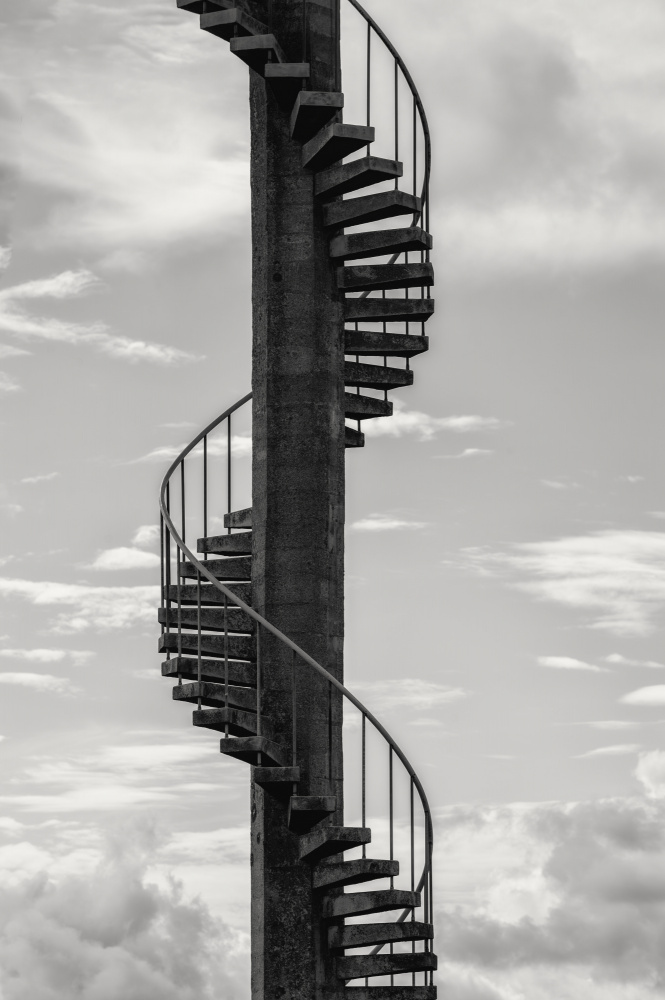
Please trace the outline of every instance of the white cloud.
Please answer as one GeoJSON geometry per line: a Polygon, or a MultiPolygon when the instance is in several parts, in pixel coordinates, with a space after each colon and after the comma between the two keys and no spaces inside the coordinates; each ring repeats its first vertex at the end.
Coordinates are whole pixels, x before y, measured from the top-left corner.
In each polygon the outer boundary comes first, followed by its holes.
{"type": "Polygon", "coordinates": [[[20,348],[5,344],[0,344],[0,359],[24,356],[29,356],[30,352],[20,348]]]}
{"type": "Polygon", "coordinates": [[[14,377],[3,371],[0,371],[0,392],[9,393],[15,392],[20,390],[21,386],[14,377]]]}
{"type": "Polygon", "coordinates": [[[580,759],[605,756],[617,756],[630,755],[638,752],[642,747],[637,744],[624,744],[622,745],[614,745],[597,748],[582,754],[578,755],[576,759],[580,759]]]}
{"type": "Polygon", "coordinates": [[[493,450],[480,448],[466,448],[459,453],[448,455],[437,455],[436,458],[449,459],[462,459],[475,457],[483,455],[495,454],[493,450]]]}
{"type": "Polygon", "coordinates": [[[66,659],[77,665],[83,664],[96,655],[94,652],[85,650],[70,650],[43,648],[34,648],[30,649],[0,649],[0,657],[27,662],[49,663],[60,662],[66,659]]]}
{"type": "Polygon", "coordinates": [[[39,692],[49,692],[68,695],[76,693],[78,689],[73,686],[68,678],[58,677],[53,675],[24,672],[0,672],[0,684],[26,687],[39,692]]]}
{"type": "Polygon", "coordinates": [[[19,481],[23,484],[35,484],[52,480],[56,478],[60,475],[58,472],[50,472],[52,473],[42,474],[23,478],[19,481]]]}
{"type": "Polygon", "coordinates": [[[411,710],[425,710],[444,705],[468,696],[468,692],[460,688],[454,688],[416,678],[403,678],[401,679],[383,679],[379,681],[359,681],[354,683],[354,690],[362,699],[366,694],[368,702],[367,706],[375,715],[385,711],[392,711],[401,708],[411,710]]]}
{"type": "Polygon", "coordinates": [[[363,421],[363,429],[368,437],[386,436],[401,437],[405,435],[415,435],[420,441],[428,441],[433,439],[435,435],[443,431],[463,433],[494,431],[506,425],[496,418],[476,415],[463,415],[444,417],[433,417],[423,412],[407,410],[401,400],[395,398],[393,417],[371,419],[363,421]]]}
{"type": "Polygon", "coordinates": [[[426,523],[401,519],[387,514],[376,513],[352,523],[351,528],[357,531],[380,532],[407,529],[421,529],[426,527],[426,523]]]}
{"type": "Polygon", "coordinates": [[[665,669],[665,664],[655,661],[646,661],[626,658],[620,654],[611,654],[606,657],[606,662],[619,665],[643,667],[653,669],[665,669]]]}
{"type": "Polygon", "coordinates": [[[579,488],[579,484],[575,482],[567,482],[558,480],[540,479],[541,484],[551,489],[561,491],[579,488]]]}
{"type": "MultiPolygon", "coordinates": [[[[130,464],[146,462],[157,462],[162,463],[171,461],[179,455],[186,446],[186,442],[181,444],[160,446],[140,457],[132,460],[130,464]]],[[[252,455],[252,439],[250,434],[232,435],[231,447],[232,455],[237,458],[248,457],[252,455]]],[[[208,457],[218,457],[226,455],[227,445],[225,438],[212,438],[208,444],[208,457]]],[[[200,458],[202,454],[198,451],[194,457],[200,458]]]]}
{"type": "Polygon", "coordinates": [[[89,270],[62,272],[47,278],[24,283],[0,291],[0,328],[19,337],[66,343],[71,345],[88,344],[112,357],[133,363],[141,361],[169,365],[187,361],[201,360],[195,355],[167,345],[128,338],[110,333],[103,323],[95,323],[86,325],[58,319],[31,316],[20,305],[21,301],[48,298],[60,300],[78,297],[100,287],[99,279],[89,270]]]}
{"type": "Polygon", "coordinates": [[[539,656],[537,659],[538,664],[542,666],[558,669],[587,671],[599,673],[608,672],[607,669],[574,658],[563,656],[539,656]]]}
{"type": "Polygon", "coordinates": [[[49,607],[63,606],[68,610],[57,615],[51,626],[54,631],[62,633],[77,633],[92,629],[103,631],[115,630],[155,622],[155,609],[159,600],[158,586],[110,587],[5,578],[0,577],[0,596],[21,598],[36,606],[49,607]]]}
{"type": "Polygon", "coordinates": [[[114,571],[153,568],[160,564],[159,555],[136,548],[128,547],[118,547],[100,552],[90,565],[90,569],[102,571],[114,571]]]}
{"type": "Polygon", "coordinates": [[[665,799],[665,751],[651,751],[641,754],[635,772],[636,776],[645,789],[647,795],[652,798],[659,799],[665,799]]]}
{"type": "Polygon", "coordinates": [[[584,725],[601,730],[621,730],[632,729],[640,727],[641,723],[635,721],[619,720],[599,720],[597,721],[591,721],[584,723],[584,725]]]}
{"type": "Polygon", "coordinates": [[[160,529],[158,525],[154,524],[148,525],[140,525],[132,538],[132,545],[148,548],[153,548],[159,545],[160,537],[160,529]]]}
{"type": "Polygon", "coordinates": [[[625,704],[644,707],[655,706],[665,706],[665,685],[655,685],[641,688],[628,693],[621,697],[620,701],[625,704]]]}
{"type": "Polygon", "coordinates": [[[501,571],[512,576],[511,585],[540,600],[549,601],[593,614],[588,626],[621,635],[644,635],[654,630],[653,620],[665,605],[665,533],[634,530],[605,530],[582,536],[568,537],[545,541],[515,544],[511,551],[494,552],[478,549],[465,549],[468,566],[474,569],[501,571]]]}

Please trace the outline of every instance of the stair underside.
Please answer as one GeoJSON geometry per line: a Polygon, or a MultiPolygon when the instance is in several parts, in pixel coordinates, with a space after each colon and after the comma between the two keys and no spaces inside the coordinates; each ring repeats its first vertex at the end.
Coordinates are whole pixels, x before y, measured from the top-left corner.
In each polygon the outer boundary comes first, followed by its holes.
{"type": "Polygon", "coordinates": [[[374,141],[374,128],[367,126],[362,126],[333,123],[322,130],[302,147],[302,162],[303,166],[313,170],[319,170],[331,166],[366,145],[374,141]]]}
{"type": "Polygon", "coordinates": [[[224,527],[252,529],[252,507],[230,512],[224,515],[224,527]]]}
{"type": "Polygon", "coordinates": [[[413,385],[413,372],[402,368],[395,368],[386,366],[344,361],[344,385],[370,388],[393,389],[413,385]]]}
{"type": "MultiPolygon", "coordinates": [[[[174,584],[163,587],[163,597],[167,600],[184,605],[196,605],[198,601],[198,593],[199,589],[196,584],[182,584],[178,587],[174,584]]],[[[225,594],[204,578],[200,588],[201,604],[213,606],[224,605],[226,599],[229,607],[238,607],[234,603],[232,598],[226,598],[225,594]]],[[[233,582],[230,586],[232,593],[249,605],[251,601],[251,583],[233,582]]]]}
{"type": "MultiPolygon", "coordinates": [[[[161,666],[162,676],[172,679],[181,677],[185,680],[198,680],[199,664],[197,658],[192,658],[176,656],[163,662],[161,666]]],[[[253,663],[229,659],[228,664],[228,677],[229,683],[235,686],[250,688],[256,688],[256,669],[253,663]]],[[[201,680],[224,683],[226,670],[225,660],[201,658],[201,680]]]]}
{"type": "Polygon", "coordinates": [[[294,140],[301,142],[309,141],[314,135],[327,125],[336,114],[341,111],[344,105],[344,97],[343,93],[310,91],[299,91],[291,115],[291,135],[294,140]]]}
{"type": "Polygon", "coordinates": [[[359,978],[389,975],[422,971],[436,970],[437,966],[436,956],[427,952],[405,953],[349,956],[337,959],[335,964],[337,977],[348,981],[359,978]]]}
{"type": "Polygon", "coordinates": [[[200,14],[200,28],[229,42],[236,35],[260,36],[268,33],[268,27],[249,15],[243,10],[235,8],[200,14]]]}
{"type": "Polygon", "coordinates": [[[407,920],[401,922],[397,922],[338,925],[329,928],[328,939],[329,948],[337,950],[348,948],[365,947],[380,944],[431,940],[433,936],[433,925],[407,920]]]}
{"type": "MultiPolygon", "coordinates": [[[[224,734],[228,729],[229,735],[238,736],[256,736],[257,720],[256,714],[238,709],[221,707],[196,710],[192,713],[193,726],[211,729],[224,734]]],[[[271,727],[262,720],[262,734],[268,739],[274,741],[274,737],[271,727]]]]}
{"type": "Polygon", "coordinates": [[[392,190],[334,202],[323,206],[324,223],[325,227],[354,226],[374,222],[400,215],[419,214],[421,205],[420,199],[399,190],[392,190]]]}
{"type": "Polygon", "coordinates": [[[230,51],[244,62],[251,68],[261,73],[271,58],[278,63],[286,63],[284,52],[273,34],[265,34],[231,38],[230,43],[230,51]]]}
{"type": "Polygon", "coordinates": [[[252,531],[245,531],[237,533],[224,534],[197,539],[197,552],[224,555],[251,555],[252,547],[252,531]]]}
{"type": "Polygon", "coordinates": [[[338,861],[321,864],[313,871],[313,888],[318,889],[327,889],[366,882],[389,877],[395,877],[399,875],[399,863],[394,861],[363,858],[350,861],[338,861]]]}
{"type": "Polygon", "coordinates": [[[220,752],[225,755],[237,759],[254,766],[272,767],[282,767],[287,766],[291,756],[291,750],[263,736],[250,736],[248,737],[225,737],[220,742],[220,752]]]}
{"type": "Polygon", "coordinates": [[[177,8],[198,14],[202,14],[206,12],[210,6],[215,6],[221,8],[226,8],[233,7],[235,0],[177,0],[177,8]]]}
{"type": "Polygon", "coordinates": [[[397,253],[427,250],[432,248],[432,237],[421,228],[412,226],[396,229],[375,230],[363,233],[348,234],[336,237],[330,242],[330,254],[332,258],[340,260],[369,258],[397,253]]]}
{"type": "Polygon", "coordinates": [[[229,608],[225,611],[223,607],[211,607],[193,608],[189,606],[178,608],[173,606],[169,609],[161,607],[158,611],[159,624],[168,625],[173,629],[181,628],[192,629],[198,629],[199,622],[202,629],[220,632],[227,632],[237,634],[252,634],[255,630],[255,622],[249,615],[237,608],[229,608]]]}
{"type": "Polygon", "coordinates": [[[288,824],[290,829],[302,833],[308,830],[328,816],[335,812],[337,799],[333,796],[306,796],[292,795],[289,802],[288,824]]]}
{"type": "MultiPolygon", "coordinates": [[[[224,581],[251,581],[251,557],[245,556],[239,556],[213,560],[208,560],[205,565],[209,572],[217,579],[224,581]]],[[[190,578],[196,578],[198,570],[196,566],[189,562],[181,562],[180,567],[181,577],[190,578]]]]}
{"type": "Polygon", "coordinates": [[[427,351],[429,346],[428,337],[417,335],[398,334],[379,331],[359,330],[345,330],[345,354],[350,355],[370,356],[378,355],[410,358],[427,351]]]}
{"type": "Polygon", "coordinates": [[[366,297],[364,298],[346,298],[344,302],[344,316],[346,322],[427,322],[434,312],[434,300],[430,298],[398,298],[366,297]]]}
{"type": "Polygon", "coordinates": [[[256,644],[253,637],[232,634],[224,635],[215,635],[203,633],[200,638],[200,645],[198,633],[174,632],[160,635],[158,652],[174,652],[180,655],[184,653],[198,655],[199,649],[202,655],[224,659],[226,655],[230,659],[254,661],[256,657],[256,644]]]}
{"type": "Polygon", "coordinates": [[[296,766],[284,767],[272,767],[256,766],[253,771],[253,780],[269,792],[283,796],[290,795],[293,786],[300,781],[300,768],[296,766]]]}
{"type": "Polygon", "coordinates": [[[345,448],[360,448],[365,446],[365,438],[364,434],[356,429],[346,426],[345,427],[345,448]]]}
{"type": "Polygon", "coordinates": [[[214,708],[223,707],[229,707],[236,708],[255,713],[257,709],[257,696],[256,689],[244,687],[235,687],[229,683],[228,687],[223,683],[217,683],[204,681],[178,685],[173,688],[173,700],[191,703],[198,703],[200,697],[201,705],[214,708]]]}
{"type": "Polygon", "coordinates": [[[383,889],[366,892],[350,893],[324,899],[322,914],[325,919],[336,919],[344,917],[359,916],[391,910],[414,908],[420,905],[421,898],[419,893],[404,890],[390,889],[383,889]]]}
{"type": "Polygon", "coordinates": [[[375,986],[371,987],[363,986],[347,986],[345,991],[350,1000],[437,1000],[437,987],[433,986],[375,986]]]}
{"type": "Polygon", "coordinates": [[[402,176],[404,167],[400,161],[387,159],[374,156],[366,156],[344,164],[338,164],[322,170],[315,175],[315,195],[326,200],[348,193],[385,181],[392,181],[402,176]]]}
{"type": "Polygon", "coordinates": [[[337,283],[339,288],[348,292],[357,292],[431,286],[434,280],[432,263],[424,262],[413,263],[362,265],[337,268],[337,283]]]}
{"type": "Polygon", "coordinates": [[[367,828],[347,827],[335,827],[331,826],[314,831],[301,837],[299,845],[299,858],[314,863],[324,858],[339,854],[346,850],[371,842],[371,830],[367,828]]]}
{"type": "Polygon", "coordinates": [[[391,416],[393,411],[393,404],[389,401],[374,397],[365,396],[360,394],[352,393],[345,393],[345,417],[351,419],[362,419],[391,416]]]}

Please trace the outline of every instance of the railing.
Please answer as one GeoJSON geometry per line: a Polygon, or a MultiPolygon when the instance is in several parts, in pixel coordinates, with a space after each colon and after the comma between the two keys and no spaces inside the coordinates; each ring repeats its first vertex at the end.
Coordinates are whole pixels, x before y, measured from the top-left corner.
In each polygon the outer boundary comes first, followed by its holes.
{"type": "MultiPolygon", "coordinates": [[[[252,398],[249,393],[214,420],[184,448],[170,466],[160,487],[160,516],[162,583],[162,609],[166,611],[165,634],[176,635],[175,652],[181,657],[186,638],[196,640],[187,644],[190,652],[195,649],[200,708],[204,640],[207,630],[201,621],[204,581],[209,595],[213,587],[220,596],[223,609],[224,662],[224,706],[229,707],[229,659],[239,659],[231,653],[232,636],[228,624],[228,608],[238,608],[253,621],[256,638],[256,733],[261,732],[261,632],[266,630],[292,651],[295,660],[315,671],[343,695],[347,705],[356,710],[358,723],[345,726],[345,751],[355,734],[360,734],[356,751],[361,758],[357,770],[349,767],[350,754],[345,752],[345,780],[351,788],[355,779],[360,825],[365,826],[371,818],[373,831],[387,840],[391,860],[395,859],[398,842],[407,839],[409,864],[406,875],[408,888],[422,894],[420,920],[432,924],[432,853],[433,837],[431,813],[424,789],[411,763],[385,727],[360,700],[325,668],[256,611],[232,589],[215,577],[206,564],[206,559],[200,560],[186,543],[188,530],[201,527],[203,536],[208,537],[209,521],[216,516],[210,502],[211,482],[210,456],[221,458],[227,480],[221,486],[228,514],[234,502],[233,453],[245,450],[246,437],[233,437],[232,418],[252,398]],[[385,787],[373,776],[368,779],[368,758],[371,750],[369,736],[373,729],[382,742],[387,776],[385,787]],[[196,586],[195,621],[186,622],[182,580],[183,563],[189,563],[188,573],[195,573],[196,586]],[[380,807],[369,807],[369,792],[381,787],[387,788],[380,807]],[[407,806],[397,815],[400,782],[395,772],[395,760],[402,764],[402,797],[407,806]],[[196,497],[198,516],[193,514],[192,491],[196,497]],[[201,466],[194,476],[189,469],[200,460],[201,466]],[[416,878],[416,867],[421,861],[423,870],[416,878]],[[416,819],[416,798],[420,806],[420,815],[416,819]]],[[[407,975],[414,985],[418,976],[426,984],[433,982],[433,973],[429,971],[407,975]]],[[[408,909],[396,920],[416,919],[416,911],[408,909]]],[[[219,468],[214,469],[219,494],[219,468]]],[[[431,941],[425,941],[425,951],[431,951],[431,941]]],[[[385,946],[379,945],[371,953],[379,952],[385,946]]]]}

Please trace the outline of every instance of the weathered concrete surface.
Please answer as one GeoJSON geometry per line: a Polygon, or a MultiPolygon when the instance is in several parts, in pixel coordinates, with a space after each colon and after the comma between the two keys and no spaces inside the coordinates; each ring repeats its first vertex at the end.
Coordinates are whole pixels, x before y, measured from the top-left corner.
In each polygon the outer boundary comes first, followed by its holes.
{"type": "MultiPolygon", "coordinates": [[[[329,253],[330,231],[323,231],[321,207],[314,201],[312,174],[302,167],[302,145],[290,138],[290,107],[281,106],[260,76],[250,72],[253,271],[253,605],[339,678],[342,674],[343,612],[344,418],[342,303],[329,253]]],[[[252,1000],[310,1000],[339,997],[343,989],[324,954],[325,934],[317,895],[313,893],[311,866],[298,858],[298,835],[288,829],[288,797],[272,794],[253,781],[252,790],[252,1000]]],[[[299,795],[336,795],[338,810],[325,822],[342,823],[341,704],[307,665],[294,663],[290,652],[262,630],[262,711],[278,741],[291,747],[294,680],[297,686],[297,743],[294,764],[300,767],[299,795]]],[[[291,62],[309,61],[312,73],[310,90],[339,91],[339,0],[311,0],[306,4],[307,38],[302,42],[303,0],[247,0],[247,11],[271,27],[291,62]]]]}

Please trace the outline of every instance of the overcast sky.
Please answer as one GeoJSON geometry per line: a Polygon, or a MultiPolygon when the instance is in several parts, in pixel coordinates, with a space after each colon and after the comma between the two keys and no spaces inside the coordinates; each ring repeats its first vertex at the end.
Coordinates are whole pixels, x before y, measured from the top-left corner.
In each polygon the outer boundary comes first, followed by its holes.
{"type": "MultiPolygon", "coordinates": [[[[437,313],[429,324],[432,351],[414,362],[415,386],[398,394],[397,415],[367,429],[367,448],[348,454],[346,682],[381,715],[417,765],[437,811],[437,899],[441,926],[439,982],[452,1000],[639,1000],[662,995],[665,975],[665,648],[665,477],[660,450],[665,411],[663,338],[665,6],[655,0],[367,0],[412,69],[430,115],[434,146],[433,204],[437,313]]],[[[247,771],[220,758],[212,735],[194,731],[159,674],[155,526],[158,484],[171,451],[250,387],[250,302],[247,73],[220,42],[162,0],[0,0],[1,217],[0,221],[1,645],[0,963],[2,1000],[248,1000],[248,868],[247,771]]]]}

